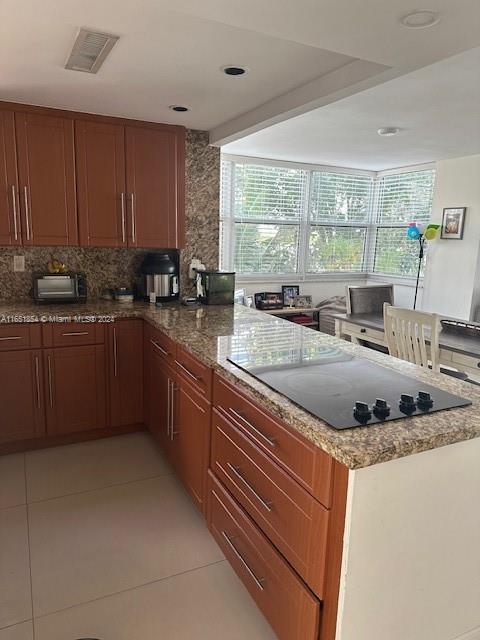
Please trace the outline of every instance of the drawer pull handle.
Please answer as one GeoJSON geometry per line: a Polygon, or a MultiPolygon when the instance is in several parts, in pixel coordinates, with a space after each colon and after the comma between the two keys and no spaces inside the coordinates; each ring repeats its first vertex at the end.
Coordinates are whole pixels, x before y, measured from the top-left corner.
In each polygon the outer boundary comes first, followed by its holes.
{"type": "Polygon", "coordinates": [[[238,419],[240,419],[244,422],[259,436],[272,447],[275,447],[277,442],[275,438],[267,435],[263,433],[249,421],[245,418],[243,414],[237,411],[231,407],[229,407],[229,411],[238,419]]]}
{"type": "Polygon", "coordinates": [[[232,473],[250,490],[260,503],[268,512],[272,512],[272,502],[264,500],[252,486],[244,477],[241,472],[240,467],[234,467],[231,463],[227,462],[227,466],[232,473]]]}
{"type": "Polygon", "coordinates": [[[176,359],[176,364],[191,378],[197,382],[202,380],[203,379],[199,376],[198,376],[191,371],[181,363],[177,360],[176,359]]]}
{"type": "Polygon", "coordinates": [[[365,328],[361,328],[360,331],[362,333],[366,333],[366,329],[365,328]]]}
{"type": "Polygon", "coordinates": [[[22,339],[21,336],[9,336],[7,337],[0,337],[0,341],[2,341],[17,340],[22,339]]]}
{"type": "Polygon", "coordinates": [[[225,531],[222,531],[222,535],[228,545],[255,583],[258,588],[262,591],[264,590],[264,586],[265,578],[258,578],[249,566],[243,557],[237,549],[230,538],[225,531]]]}
{"type": "Polygon", "coordinates": [[[87,335],[90,333],[87,331],[83,331],[81,332],[65,332],[61,335],[66,337],[69,336],[80,336],[87,335]]]}
{"type": "Polygon", "coordinates": [[[52,375],[51,356],[49,355],[47,356],[48,370],[48,374],[49,394],[49,398],[50,406],[52,409],[54,404],[53,395],[53,388],[52,375]]]}
{"type": "Polygon", "coordinates": [[[156,342],[152,339],[150,339],[151,344],[157,349],[164,355],[167,356],[171,354],[164,349],[156,342]]]}
{"type": "Polygon", "coordinates": [[[35,374],[36,386],[37,404],[37,408],[40,409],[41,407],[40,383],[39,366],[39,360],[38,356],[35,356],[35,374]]]}

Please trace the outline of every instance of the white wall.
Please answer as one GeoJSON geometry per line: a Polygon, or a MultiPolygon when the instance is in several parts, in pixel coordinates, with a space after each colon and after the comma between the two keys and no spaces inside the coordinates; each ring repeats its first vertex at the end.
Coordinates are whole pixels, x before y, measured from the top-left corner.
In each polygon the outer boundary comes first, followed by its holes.
{"type": "Polygon", "coordinates": [[[436,166],[436,179],[433,203],[432,222],[441,223],[444,207],[467,207],[466,220],[463,240],[446,240],[438,238],[429,244],[427,268],[425,276],[422,309],[464,319],[474,319],[476,307],[480,301],[480,209],[480,154],[461,158],[439,161],[436,166]]]}
{"type": "Polygon", "coordinates": [[[478,639],[480,635],[480,464],[480,438],[474,439],[350,472],[346,527],[337,631],[337,640],[453,640],[463,638],[478,639]]]}

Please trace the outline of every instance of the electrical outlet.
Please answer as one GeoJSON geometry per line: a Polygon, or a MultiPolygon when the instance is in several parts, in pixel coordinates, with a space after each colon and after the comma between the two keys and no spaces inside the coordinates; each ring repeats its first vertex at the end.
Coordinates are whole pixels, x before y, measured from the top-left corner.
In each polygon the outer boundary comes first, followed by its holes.
{"type": "Polygon", "coordinates": [[[13,263],[13,271],[16,272],[25,272],[25,256],[21,255],[17,255],[19,256],[14,256],[13,263]]]}

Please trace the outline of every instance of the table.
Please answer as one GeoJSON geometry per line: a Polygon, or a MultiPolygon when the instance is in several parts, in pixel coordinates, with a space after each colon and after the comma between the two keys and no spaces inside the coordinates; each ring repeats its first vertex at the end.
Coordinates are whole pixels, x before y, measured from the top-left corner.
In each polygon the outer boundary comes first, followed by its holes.
{"type": "MultiPolygon", "coordinates": [[[[480,374],[480,338],[466,335],[461,335],[442,329],[439,335],[440,359],[440,364],[465,372],[478,378],[480,374]]],[[[365,314],[334,314],[335,322],[335,335],[340,338],[350,337],[352,343],[357,344],[368,342],[386,347],[383,315],[367,313],[365,314]]]]}
{"type": "Polygon", "coordinates": [[[300,308],[292,307],[285,307],[277,309],[268,309],[270,310],[263,309],[262,311],[271,315],[280,316],[285,316],[305,314],[312,314],[312,322],[308,323],[297,323],[302,326],[307,326],[314,327],[319,331],[319,315],[315,321],[314,317],[315,313],[319,313],[321,309],[317,307],[304,307],[300,308]]]}

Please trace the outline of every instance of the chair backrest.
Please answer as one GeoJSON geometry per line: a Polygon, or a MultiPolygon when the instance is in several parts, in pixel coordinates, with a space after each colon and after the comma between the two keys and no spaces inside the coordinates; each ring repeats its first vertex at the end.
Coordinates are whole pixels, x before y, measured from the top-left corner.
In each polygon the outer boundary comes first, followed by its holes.
{"type": "Polygon", "coordinates": [[[347,309],[348,314],[370,313],[382,315],[383,311],[383,306],[385,302],[394,304],[394,286],[386,283],[381,285],[369,285],[361,286],[347,285],[346,295],[347,309]]]}
{"type": "Polygon", "coordinates": [[[421,312],[398,307],[394,307],[385,302],[384,307],[384,327],[385,337],[390,355],[416,364],[427,368],[430,360],[433,371],[439,371],[439,334],[440,326],[439,317],[435,314],[421,312]],[[430,344],[430,359],[427,350],[427,339],[430,344]]]}

